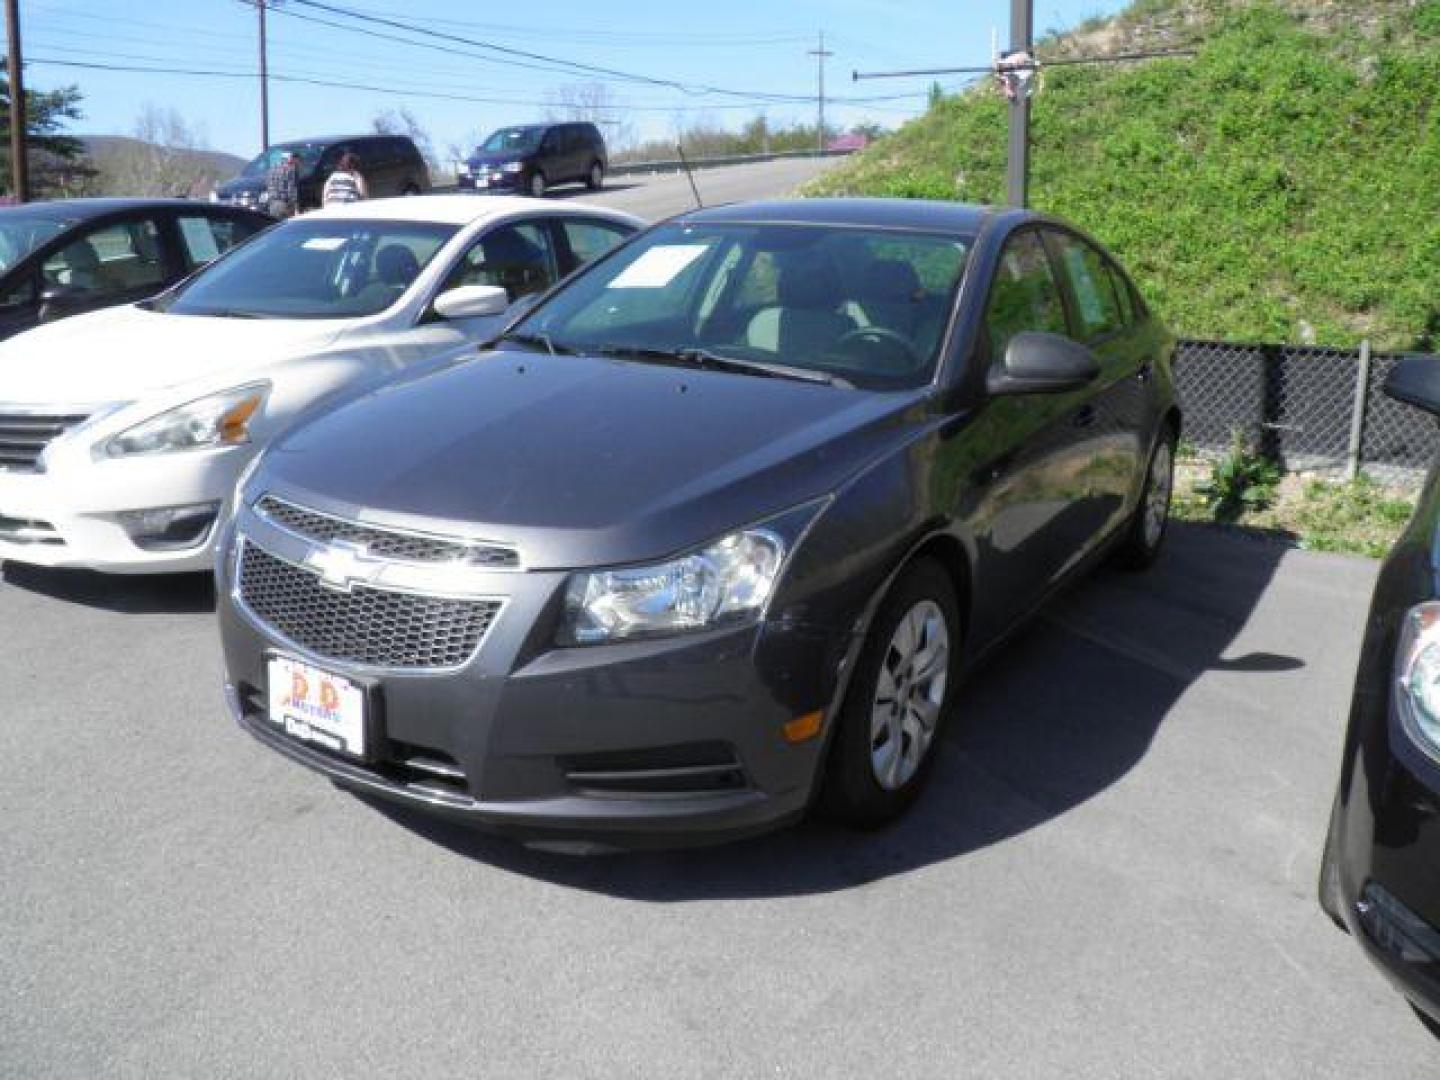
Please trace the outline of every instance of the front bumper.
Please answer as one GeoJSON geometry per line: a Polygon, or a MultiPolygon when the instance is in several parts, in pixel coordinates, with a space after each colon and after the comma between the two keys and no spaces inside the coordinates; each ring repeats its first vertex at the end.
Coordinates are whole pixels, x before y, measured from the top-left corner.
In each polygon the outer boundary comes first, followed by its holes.
{"type": "Polygon", "coordinates": [[[525,172],[513,173],[491,172],[473,172],[469,174],[460,174],[457,178],[458,189],[484,192],[511,191],[524,191],[528,185],[525,172]]]}
{"type": "Polygon", "coordinates": [[[81,568],[120,573],[161,573],[209,570],[218,521],[193,545],[176,550],[148,550],[134,542],[121,517],[134,511],[219,502],[219,518],[223,520],[225,505],[239,473],[252,455],[249,446],[83,464],[47,472],[0,472],[0,560],[60,568],[81,568]]]}
{"type": "Polygon", "coordinates": [[[790,624],[754,626],[666,640],[577,648],[552,647],[554,620],[567,574],[558,571],[496,572],[497,589],[507,593],[506,606],[469,662],[456,670],[377,671],[307,654],[264,625],[235,596],[233,559],[219,565],[219,612],[227,675],[226,699],[232,717],[263,744],[358,791],[526,840],[585,840],[615,847],[678,846],[733,840],[790,822],[805,813],[818,775],[848,634],[823,634],[790,624]],[[296,739],[268,719],[267,660],[278,652],[376,687],[375,753],[363,762],[296,739]],[[827,713],[821,735],[795,744],[785,737],[785,723],[820,708],[827,713]]]}

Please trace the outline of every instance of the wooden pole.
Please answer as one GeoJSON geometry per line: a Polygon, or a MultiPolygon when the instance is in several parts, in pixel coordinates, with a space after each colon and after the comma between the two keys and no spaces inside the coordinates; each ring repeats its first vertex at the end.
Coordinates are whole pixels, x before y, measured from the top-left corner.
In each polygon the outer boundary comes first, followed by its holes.
{"type": "Polygon", "coordinates": [[[262,150],[268,150],[270,146],[268,98],[266,7],[268,0],[256,0],[259,22],[259,70],[262,138],[262,150]]]}
{"type": "Polygon", "coordinates": [[[5,0],[5,11],[8,48],[7,66],[10,101],[10,157],[12,192],[17,202],[24,203],[30,199],[30,191],[26,134],[28,123],[23,78],[18,0],[5,0]]]}

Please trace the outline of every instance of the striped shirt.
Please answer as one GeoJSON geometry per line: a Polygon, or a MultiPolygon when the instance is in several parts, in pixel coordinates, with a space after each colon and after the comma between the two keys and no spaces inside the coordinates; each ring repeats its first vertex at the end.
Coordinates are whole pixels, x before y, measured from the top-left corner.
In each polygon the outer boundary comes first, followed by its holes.
{"type": "Polygon", "coordinates": [[[326,181],[323,192],[322,201],[325,206],[358,201],[363,197],[359,178],[355,173],[337,170],[326,181]]]}

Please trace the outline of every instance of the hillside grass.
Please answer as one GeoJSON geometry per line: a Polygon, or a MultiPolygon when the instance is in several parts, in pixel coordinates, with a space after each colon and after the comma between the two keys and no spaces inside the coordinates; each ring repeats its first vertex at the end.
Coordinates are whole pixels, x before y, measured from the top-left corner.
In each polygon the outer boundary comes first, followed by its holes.
{"type": "MultiPolygon", "coordinates": [[[[1367,336],[1383,349],[1440,347],[1440,0],[1400,5],[1375,2],[1364,33],[1325,23],[1292,0],[1288,6],[1191,1],[1187,15],[1206,7],[1193,58],[1048,69],[1033,111],[1031,205],[1061,215],[1094,234],[1116,252],[1173,330],[1187,337],[1352,344],[1367,336]]],[[[1007,106],[987,87],[938,100],[928,113],[810,185],[809,194],[868,194],[998,203],[1004,200],[1007,106]]],[[[1114,21],[1127,29],[1176,11],[1181,0],[1144,0],[1114,21]]]]}

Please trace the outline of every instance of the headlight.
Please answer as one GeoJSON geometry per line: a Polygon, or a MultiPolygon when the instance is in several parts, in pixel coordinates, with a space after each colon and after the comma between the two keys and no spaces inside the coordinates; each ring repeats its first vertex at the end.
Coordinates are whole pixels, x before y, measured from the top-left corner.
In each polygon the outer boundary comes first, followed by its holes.
{"type": "Polygon", "coordinates": [[[249,423],[262,405],[269,390],[269,383],[260,383],[229,390],[202,398],[154,417],[108,439],[97,448],[97,456],[112,458],[243,444],[249,441],[249,423]]]}
{"type": "Polygon", "coordinates": [[[758,619],[772,593],[785,553],[785,544],[778,534],[762,527],[737,531],[690,555],[648,566],[573,574],[566,587],[565,622],[560,635],[561,645],[579,645],[673,634],[758,619]]]}
{"type": "Polygon", "coordinates": [[[518,173],[522,171],[524,167],[523,162],[509,162],[505,163],[500,166],[500,171],[506,173],[518,173]]]}
{"type": "Polygon", "coordinates": [[[1432,756],[1440,757],[1440,601],[1428,601],[1411,608],[1405,617],[1396,654],[1397,698],[1403,726],[1411,737],[1432,756]]]}

